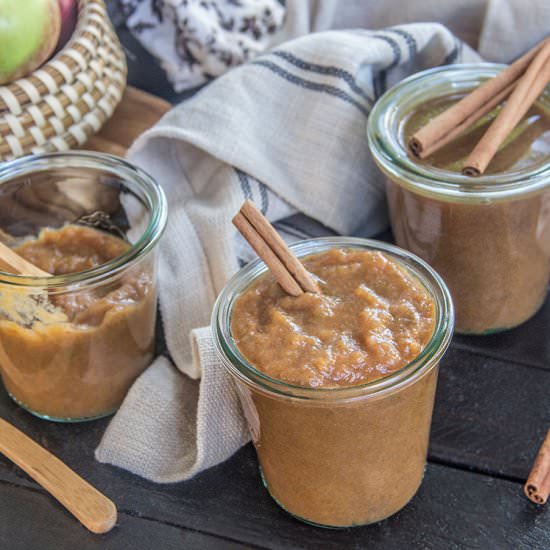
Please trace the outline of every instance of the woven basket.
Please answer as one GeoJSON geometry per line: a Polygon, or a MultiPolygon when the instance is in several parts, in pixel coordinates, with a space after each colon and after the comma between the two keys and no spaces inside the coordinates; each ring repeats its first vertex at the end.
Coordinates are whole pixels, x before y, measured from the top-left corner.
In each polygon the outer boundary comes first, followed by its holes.
{"type": "Polygon", "coordinates": [[[125,56],[108,16],[103,0],[79,0],[77,26],[71,38],[64,48],[42,67],[29,75],[0,88],[0,160],[9,160],[31,153],[62,151],[81,145],[93,134],[97,132],[111,115],[121,99],[125,87],[127,70],[125,56]]]}

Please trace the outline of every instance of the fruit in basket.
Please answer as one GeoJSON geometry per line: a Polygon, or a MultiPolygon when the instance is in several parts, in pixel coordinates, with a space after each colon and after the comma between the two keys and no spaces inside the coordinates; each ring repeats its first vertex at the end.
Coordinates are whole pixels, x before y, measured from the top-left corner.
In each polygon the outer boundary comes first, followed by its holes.
{"type": "Polygon", "coordinates": [[[61,26],[61,16],[58,0],[0,0],[0,84],[8,83],[31,72],[44,63],[50,56],[58,43],[61,26]]]}
{"type": "Polygon", "coordinates": [[[78,4],[77,0],[58,0],[61,17],[61,30],[59,40],[56,48],[56,52],[62,49],[71,37],[75,29],[77,21],[78,11],[78,4]]]}

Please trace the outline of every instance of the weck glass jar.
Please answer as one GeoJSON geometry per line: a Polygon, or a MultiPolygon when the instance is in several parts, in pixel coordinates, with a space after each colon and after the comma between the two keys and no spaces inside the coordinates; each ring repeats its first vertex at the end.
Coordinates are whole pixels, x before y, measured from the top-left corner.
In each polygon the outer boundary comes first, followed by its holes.
{"type": "Polygon", "coordinates": [[[121,159],[97,153],[72,152],[32,156],[6,163],[0,167],[0,239],[12,248],[40,253],[42,262],[57,266],[56,275],[42,278],[0,271],[0,373],[6,390],[17,403],[30,412],[45,419],[60,421],[76,421],[92,419],[110,414],[118,408],[131,384],[148,365],[153,358],[156,311],[156,264],[157,244],[165,226],[167,213],[166,200],[160,187],[145,173],[121,159]],[[91,267],[74,272],[71,263],[89,260],[93,255],[91,267]],[[106,253],[109,261],[94,263],[106,253]]]}
{"type": "Polygon", "coordinates": [[[415,494],[423,478],[439,362],[451,340],[454,318],[450,295],[441,278],[423,261],[396,247],[372,240],[341,237],[306,240],[290,247],[299,258],[336,248],[380,251],[396,262],[412,279],[420,283],[434,302],[435,319],[434,330],[426,346],[414,360],[395,372],[366,384],[335,388],[315,388],[292,385],[266,375],[249,363],[239,350],[232,335],[231,325],[235,302],[266,270],[265,264],[258,259],[238,272],[221,292],[213,309],[212,330],[219,355],[236,384],[259,460],[263,482],[271,495],[282,508],[303,521],[326,527],[344,527],[367,524],[384,519],[401,509],[415,494]]]}
{"type": "Polygon", "coordinates": [[[550,91],[543,94],[504,143],[483,176],[474,178],[460,174],[464,160],[496,114],[495,110],[438,152],[421,161],[408,153],[407,142],[411,134],[436,115],[502,69],[498,64],[447,66],[424,71],[406,79],[391,89],[377,102],[370,115],[368,125],[368,141],[374,159],[387,178],[387,193],[392,227],[396,243],[423,258],[442,275],[452,294],[456,310],[456,330],[462,333],[484,334],[512,328],[527,320],[538,310],[545,299],[550,273],[550,91]]]}

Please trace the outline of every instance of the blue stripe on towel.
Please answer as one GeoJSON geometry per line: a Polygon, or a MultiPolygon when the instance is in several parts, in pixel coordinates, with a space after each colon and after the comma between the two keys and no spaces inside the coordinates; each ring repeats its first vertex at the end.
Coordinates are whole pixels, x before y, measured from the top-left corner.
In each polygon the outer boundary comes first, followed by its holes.
{"type": "Polygon", "coordinates": [[[370,37],[379,39],[385,42],[391,47],[393,55],[393,59],[391,63],[384,70],[389,70],[393,68],[398,65],[401,60],[401,49],[398,42],[392,38],[381,34],[371,34],[370,37]]]}
{"type": "Polygon", "coordinates": [[[373,71],[373,89],[377,100],[384,92],[386,84],[386,75],[385,71],[373,71]]]}
{"type": "Polygon", "coordinates": [[[385,67],[384,69],[379,71],[373,79],[373,85],[376,98],[378,98],[386,91],[387,85],[386,79],[387,77],[387,71],[398,65],[401,59],[401,49],[397,41],[387,36],[380,34],[372,34],[371,37],[376,38],[385,42],[392,48],[393,58],[390,64],[385,67]]]}
{"type": "Polygon", "coordinates": [[[334,86],[313,82],[297,76],[289,72],[273,62],[260,59],[251,62],[251,64],[264,67],[268,69],[275,74],[294,84],[306,89],[334,96],[348,103],[354,105],[366,118],[368,115],[368,110],[347,93],[334,86]]]}
{"type": "MultiPolygon", "coordinates": [[[[234,168],[240,182],[244,198],[254,201],[251,184],[249,180],[250,176],[244,172],[236,168],[234,168]]],[[[267,211],[269,207],[269,198],[268,191],[266,185],[254,178],[251,179],[258,184],[258,186],[260,197],[260,207],[262,214],[266,215],[267,211]]]]}
{"type": "Polygon", "coordinates": [[[400,36],[403,37],[407,44],[409,52],[409,57],[412,58],[417,54],[418,48],[417,43],[414,37],[410,33],[405,31],[401,29],[393,28],[389,28],[391,29],[387,29],[387,32],[391,32],[400,36]]]}
{"type": "Polygon", "coordinates": [[[266,185],[261,182],[258,182],[259,187],[260,191],[261,201],[261,210],[262,214],[266,215],[269,205],[269,200],[268,193],[266,185]]]}
{"type": "Polygon", "coordinates": [[[252,194],[250,184],[248,180],[247,175],[239,169],[235,168],[236,173],[240,182],[242,191],[245,199],[252,199],[252,194]]]}
{"type": "Polygon", "coordinates": [[[442,65],[446,65],[455,63],[461,57],[462,53],[462,49],[463,43],[455,38],[455,45],[451,52],[447,55],[442,64],[442,65]]]}
{"type": "Polygon", "coordinates": [[[349,85],[350,89],[368,101],[372,104],[375,101],[359,86],[351,73],[343,69],[334,66],[322,65],[305,61],[286,51],[279,50],[272,52],[272,55],[280,57],[297,67],[303,70],[325,75],[334,76],[343,80],[349,85]]]}

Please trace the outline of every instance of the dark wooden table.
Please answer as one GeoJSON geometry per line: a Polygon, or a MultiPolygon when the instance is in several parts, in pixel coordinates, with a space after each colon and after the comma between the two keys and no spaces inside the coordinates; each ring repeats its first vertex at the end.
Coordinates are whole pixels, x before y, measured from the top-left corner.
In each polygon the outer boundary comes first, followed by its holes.
{"type": "MultiPolygon", "coordinates": [[[[550,549],[550,506],[538,507],[523,497],[522,486],[550,420],[550,299],[531,321],[512,331],[487,337],[456,337],[441,366],[426,475],[420,491],[405,509],[381,524],[346,530],[325,530],[305,525],[289,517],[274,504],[260,482],[256,459],[250,444],[226,462],[187,482],[169,485],[155,485],[121,470],[95,462],[93,454],[109,419],[74,425],[53,424],[37,419],[16,406],[0,387],[0,414],[61,458],[117,503],[120,521],[112,532],[99,536],[90,534],[43,490],[6,459],[0,456],[0,550],[119,550],[239,548],[276,548],[479,549],[550,549]]],[[[123,40],[134,56],[130,61],[130,83],[174,101],[181,97],[169,91],[161,73],[144,61],[138,45],[123,33],[123,40]]]]}

